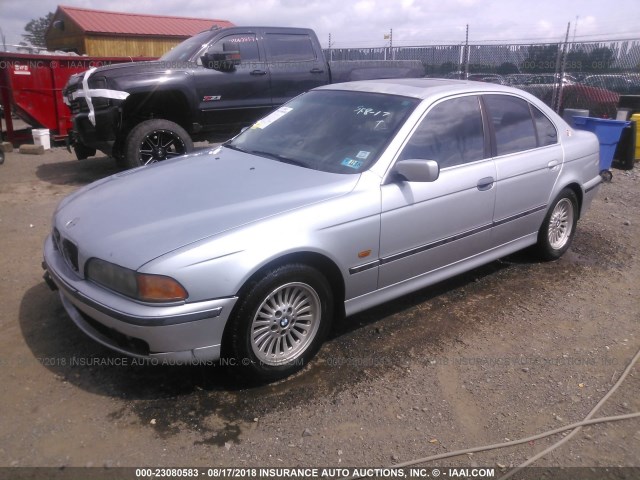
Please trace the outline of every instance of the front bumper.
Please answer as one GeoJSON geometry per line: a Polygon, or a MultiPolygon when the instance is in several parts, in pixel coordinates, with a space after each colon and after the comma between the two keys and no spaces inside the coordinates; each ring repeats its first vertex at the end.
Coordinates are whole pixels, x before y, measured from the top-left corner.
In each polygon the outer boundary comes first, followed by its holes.
{"type": "Polygon", "coordinates": [[[88,112],[82,112],[78,113],[73,116],[73,129],[76,134],[79,141],[83,144],[101,151],[107,155],[111,155],[117,138],[117,134],[119,127],[119,106],[111,106],[107,108],[101,109],[95,111],[95,125],[90,121],[88,112]]]}
{"type": "Polygon", "coordinates": [[[45,242],[44,257],[45,277],[49,286],[55,285],[59,291],[63,306],[74,323],[89,337],[111,349],[129,356],[161,362],[184,363],[197,363],[219,360],[224,329],[237,298],[233,297],[169,306],[144,304],[126,299],[79,277],[71,270],[49,236],[45,242]]]}

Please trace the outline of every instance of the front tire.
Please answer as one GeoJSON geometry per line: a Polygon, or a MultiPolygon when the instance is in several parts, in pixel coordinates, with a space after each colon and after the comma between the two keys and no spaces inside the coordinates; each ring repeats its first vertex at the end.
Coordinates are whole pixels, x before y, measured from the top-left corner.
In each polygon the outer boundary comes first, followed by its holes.
{"type": "Polygon", "coordinates": [[[95,155],[97,151],[95,148],[92,148],[78,142],[73,145],[73,149],[77,159],[80,160],[84,160],[95,155]]]}
{"type": "Polygon", "coordinates": [[[249,284],[240,298],[230,322],[223,347],[239,378],[250,381],[273,381],[290,375],[304,367],[317,353],[329,329],[333,314],[333,298],[329,284],[325,277],[315,268],[302,264],[288,264],[270,270],[249,284]]]}
{"type": "Polygon", "coordinates": [[[183,155],[193,150],[193,142],[188,133],[179,125],[168,120],[158,119],[153,119],[142,122],[132,129],[125,142],[125,162],[127,167],[132,168],[157,162],[183,155]]]}
{"type": "Polygon", "coordinates": [[[575,234],[578,216],[578,202],[575,193],[570,188],[564,188],[554,201],[545,218],[538,234],[537,251],[541,258],[545,260],[555,260],[561,257],[569,248],[575,234]]]}

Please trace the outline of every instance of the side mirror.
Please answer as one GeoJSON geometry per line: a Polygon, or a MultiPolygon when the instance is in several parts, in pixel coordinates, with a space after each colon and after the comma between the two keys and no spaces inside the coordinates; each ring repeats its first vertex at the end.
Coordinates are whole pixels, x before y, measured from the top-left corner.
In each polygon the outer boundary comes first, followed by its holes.
{"type": "Polygon", "coordinates": [[[413,182],[435,182],[439,177],[440,170],[437,162],[432,160],[414,159],[408,159],[397,162],[394,168],[394,172],[406,181],[413,182]]]}
{"type": "Polygon", "coordinates": [[[241,63],[241,55],[239,50],[231,48],[238,48],[231,44],[224,43],[222,52],[209,50],[201,56],[202,65],[206,68],[222,71],[233,71],[235,67],[241,63]]]}

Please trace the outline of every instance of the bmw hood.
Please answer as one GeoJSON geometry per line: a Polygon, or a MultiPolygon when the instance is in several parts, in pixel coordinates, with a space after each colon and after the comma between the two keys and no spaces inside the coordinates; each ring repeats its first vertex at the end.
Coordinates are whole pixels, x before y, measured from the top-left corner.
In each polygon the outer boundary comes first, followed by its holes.
{"type": "Polygon", "coordinates": [[[135,270],[151,260],[188,244],[288,211],[348,193],[354,188],[360,176],[321,172],[223,148],[192,155],[117,174],[84,187],[61,202],[55,214],[54,223],[61,235],[75,243],[82,259],[97,257],[135,270]]]}

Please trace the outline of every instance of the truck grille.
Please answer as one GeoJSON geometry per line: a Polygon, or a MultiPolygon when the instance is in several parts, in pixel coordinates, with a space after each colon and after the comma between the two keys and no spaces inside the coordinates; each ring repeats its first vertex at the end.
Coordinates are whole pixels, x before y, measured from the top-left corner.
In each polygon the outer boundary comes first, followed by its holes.
{"type": "Polygon", "coordinates": [[[88,112],[89,110],[88,106],[84,98],[81,97],[76,99],[72,101],[70,106],[72,114],[77,114],[83,112],[88,112]]]}
{"type": "Polygon", "coordinates": [[[68,84],[63,91],[63,95],[65,96],[67,104],[68,104],[71,110],[72,114],[77,114],[81,112],[87,112],[89,111],[87,103],[84,97],[80,97],[73,99],[73,93],[81,89],[83,83],[79,82],[74,84],[68,84]]]}
{"type": "MultiPolygon", "coordinates": [[[[79,90],[83,90],[82,78],[76,79],[72,77],[64,89],[63,94],[71,110],[72,114],[85,113],[90,111],[85,97],[81,97],[73,98],[73,94],[79,90]]],[[[89,79],[89,87],[92,89],[97,89],[106,88],[106,80],[102,77],[97,77],[89,79]]],[[[98,109],[106,107],[110,105],[108,98],[92,97],[92,102],[94,109],[98,109]]]]}

